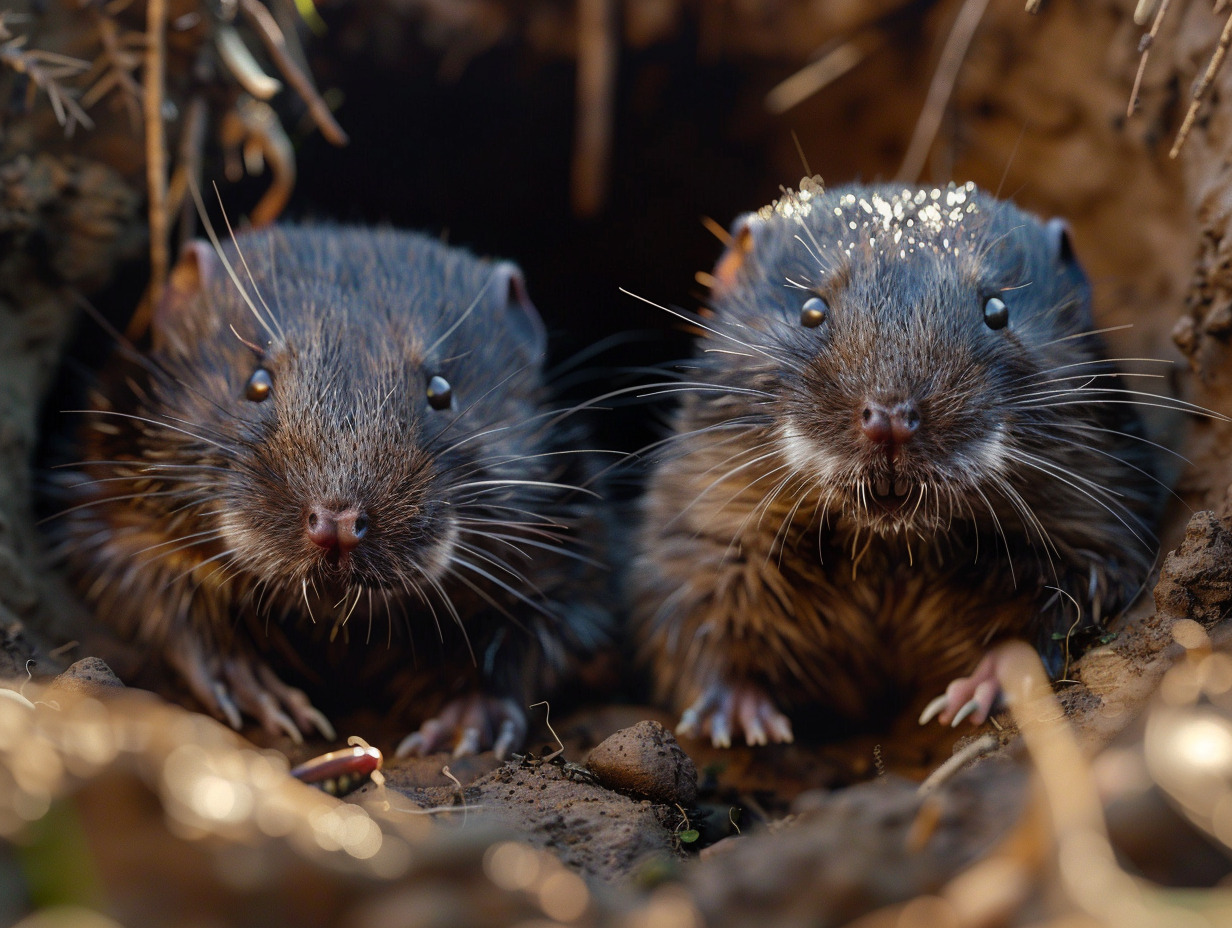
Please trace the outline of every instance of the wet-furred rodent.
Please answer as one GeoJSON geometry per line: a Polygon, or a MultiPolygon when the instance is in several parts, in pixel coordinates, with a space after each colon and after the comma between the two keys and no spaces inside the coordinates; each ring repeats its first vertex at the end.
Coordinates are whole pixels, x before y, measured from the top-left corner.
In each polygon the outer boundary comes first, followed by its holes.
{"type": "Polygon", "coordinates": [[[1013,636],[1032,641],[1056,671],[1070,635],[1115,617],[1142,588],[1155,556],[1152,526],[1161,494],[1152,445],[1143,439],[1133,406],[1140,393],[1109,360],[1091,318],[1090,289],[1061,221],[1045,223],[968,185],[931,189],[855,186],[827,191],[810,178],[767,208],[740,219],[714,275],[711,311],[696,318],[699,341],[673,431],[650,479],[633,578],[641,652],[653,670],[660,697],[682,712],[681,731],[725,744],[742,733],[750,743],[790,740],[803,711],[864,721],[915,696],[947,690],[943,721],[964,710],[981,722],[995,702],[995,644],[1013,636]]]}
{"type": "Polygon", "coordinates": [[[242,713],[294,736],[331,727],[306,694],[283,679],[371,695],[368,702],[426,724],[403,746],[410,750],[512,748],[525,736],[527,699],[546,697],[559,677],[608,638],[609,623],[602,568],[604,528],[587,494],[572,488],[588,476],[587,457],[569,450],[574,431],[549,404],[543,380],[544,330],[518,270],[414,233],[321,225],[248,232],[217,250],[201,242],[188,247],[156,312],[149,354],[119,351],[102,377],[77,450],[83,463],[67,475],[64,513],[52,521],[73,574],[97,616],[165,661],[209,710],[239,727],[242,713]]]}

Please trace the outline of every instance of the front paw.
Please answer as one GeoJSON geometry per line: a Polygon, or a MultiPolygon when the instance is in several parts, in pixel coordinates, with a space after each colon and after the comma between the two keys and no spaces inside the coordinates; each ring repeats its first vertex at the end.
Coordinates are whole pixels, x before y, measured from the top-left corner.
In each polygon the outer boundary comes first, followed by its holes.
{"type": "Polygon", "coordinates": [[[743,734],[747,745],[765,745],[769,743],[791,743],[794,739],[791,724],[761,687],[750,683],[716,683],[709,687],[702,696],[684,711],[676,728],[676,734],[694,738],[709,736],[715,747],[726,748],[731,746],[733,736],[743,734]]]}
{"type": "Polygon", "coordinates": [[[434,717],[424,722],[419,729],[402,740],[395,751],[398,757],[413,755],[422,756],[450,748],[454,757],[473,754],[491,748],[498,759],[503,759],[512,751],[522,745],[528,730],[528,720],[525,712],[514,700],[475,693],[451,701],[434,717]]]}
{"type": "Polygon", "coordinates": [[[919,719],[919,724],[924,725],[936,718],[941,724],[956,727],[967,719],[974,726],[982,725],[1001,705],[1003,696],[998,677],[1000,658],[1000,648],[994,648],[983,657],[971,675],[957,678],[948,685],[945,692],[931,701],[924,709],[919,719]]]}
{"type": "Polygon", "coordinates": [[[283,682],[264,661],[243,648],[233,647],[224,655],[215,644],[205,642],[195,636],[183,635],[167,648],[167,662],[177,670],[196,698],[216,717],[226,722],[234,729],[241,731],[245,715],[255,720],[270,734],[288,736],[297,744],[302,743],[305,736],[317,732],[329,741],[335,739],[336,734],[330,722],[311,702],[304,692],[283,682]]]}

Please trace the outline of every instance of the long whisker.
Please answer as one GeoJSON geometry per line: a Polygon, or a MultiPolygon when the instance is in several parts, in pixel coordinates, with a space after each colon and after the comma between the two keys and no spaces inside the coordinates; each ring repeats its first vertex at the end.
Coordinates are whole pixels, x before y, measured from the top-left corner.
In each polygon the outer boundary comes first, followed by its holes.
{"type": "Polygon", "coordinates": [[[206,231],[215,252],[239,294],[257,321],[273,341],[281,340],[282,335],[281,330],[277,329],[277,320],[267,320],[246,291],[233,266],[225,254],[218,236],[208,218],[200,192],[194,181],[190,181],[189,188],[206,231]]]}
{"type": "Polygon", "coordinates": [[[71,414],[81,413],[113,417],[139,422],[176,432],[210,445],[230,454],[236,453],[236,449],[232,446],[226,445],[206,437],[190,430],[172,425],[165,421],[158,420],[143,416],[111,410],[66,410],[65,412],[71,414]]]}
{"type": "Polygon", "coordinates": [[[621,287],[620,292],[693,325],[716,337],[730,341],[740,347],[756,353],[777,364],[781,364],[783,359],[776,356],[771,352],[751,343],[740,340],[730,334],[708,325],[695,318],[691,318],[686,313],[672,309],[657,303],[621,287]]]}

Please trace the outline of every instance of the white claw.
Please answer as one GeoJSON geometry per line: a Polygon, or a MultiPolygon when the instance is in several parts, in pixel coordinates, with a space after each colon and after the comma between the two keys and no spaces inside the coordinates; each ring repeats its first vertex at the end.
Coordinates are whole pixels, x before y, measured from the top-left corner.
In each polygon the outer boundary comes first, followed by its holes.
{"type": "Polygon", "coordinates": [[[919,717],[918,724],[922,726],[927,724],[935,718],[944,710],[948,703],[948,695],[942,694],[929,702],[919,717]]]}
{"type": "Polygon", "coordinates": [[[259,697],[264,716],[263,721],[267,724],[272,723],[275,728],[283,732],[297,745],[303,744],[303,735],[295,723],[280,707],[272,695],[268,693],[264,693],[259,697]]]}
{"type": "Polygon", "coordinates": [[[950,728],[956,728],[963,721],[982,707],[978,699],[972,698],[960,708],[951,723],[950,728]]]}
{"type": "Polygon", "coordinates": [[[236,705],[221,682],[215,682],[213,689],[216,701],[220,709],[225,716],[228,723],[234,730],[238,731],[242,730],[242,718],[236,705]]]}
{"type": "Polygon", "coordinates": [[[337,737],[336,732],[332,724],[326,716],[319,710],[314,707],[309,706],[305,711],[308,717],[321,735],[327,740],[334,741],[337,737]]]}
{"type": "Polygon", "coordinates": [[[497,759],[504,760],[517,739],[517,727],[512,719],[507,719],[502,722],[499,733],[493,748],[494,753],[497,759]]]}
{"type": "Polygon", "coordinates": [[[395,751],[395,757],[400,758],[422,753],[423,747],[423,736],[418,732],[414,732],[404,737],[398,745],[395,751]]]}
{"type": "Polygon", "coordinates": [[[784,716],[778,716],[770,720],[771,730],[778,742],[785,744],[789,744],[794,742],[794,734],[790,723],[784,716]]]}
{"type": "Polygon", "coordinates": [[[686,737],[695,738],[700,737],[700,723],[699,714],[692,708],[683,711],[679,722],[675,729],[675,734],[686,737]]]}
{"type": "Polygon", "coordinates": [[[472,755],[478,752],[481,738],[479,729],[476,727],[468,727],[464,731],[453,752],[455,758],[472,755]]]}
{"type": "Polygon", "coordinates": [[[763,745],[767,745],[767,734],[759,719],[755,718],[750,718],[744,723],[746,743],[751,746],[763,745]]]}

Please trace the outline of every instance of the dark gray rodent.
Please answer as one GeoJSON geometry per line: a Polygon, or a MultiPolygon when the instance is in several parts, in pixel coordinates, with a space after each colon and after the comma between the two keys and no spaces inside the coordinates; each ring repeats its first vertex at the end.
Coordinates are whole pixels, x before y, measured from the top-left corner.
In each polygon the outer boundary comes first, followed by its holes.
{"type": "Polygon", "coordinates": [[[402,750],[512,750],[525,737],[527,699],[545,697],[563,674],[606,641],[610,630],[602,569],[604,526],[586,494],[571,488],[589,474],[586,456],[569,451],[574,431],[548,403],[543,379],[544,331],[517,269],[413,233],[332,226],[284,227],[244,234],[220,250],[198,243],[187,249],[156,312],[149,355],[120,351],[107,369],[82,436],[84,464],[68,478],[70,505],[58,521],[69,566],[99,619],[143,644],[173,669],[211,712],[239,727],[242,713],[297,739],[314,729],[332,737],[329,721],[284,675],[369,695],[371,702],[425,723],[402,750]]]}
{"type": "Polygon", "coordinates": [[[1014,636],[1033,641],[1055,671],[1072,632],[1114,618],[1141,590],[1156,554],[1151,529],[1161,495],[1152,445],[1144,440],[1132,406],[1138,395],[1109,360],[1091,319],[1089,287],[1061,221],[1045,223],[968,185],[932,189],[854,186],[829,191],[807,178],[799,190],[740,220],[714,275],[712,313],[696,317],[701,336],[689,380],[695,383],[675,415],[675,435],[650,479],[633,579],[642,654],[653,670],[660,696],[682,713],[680,731],[724,745],[743,732],[749,744],[793,740],[789,713],[816,706],[823,716],[865,720],[954,682],[929,713],[983,722],[996,700],[995,643],[1014,636]]]}

